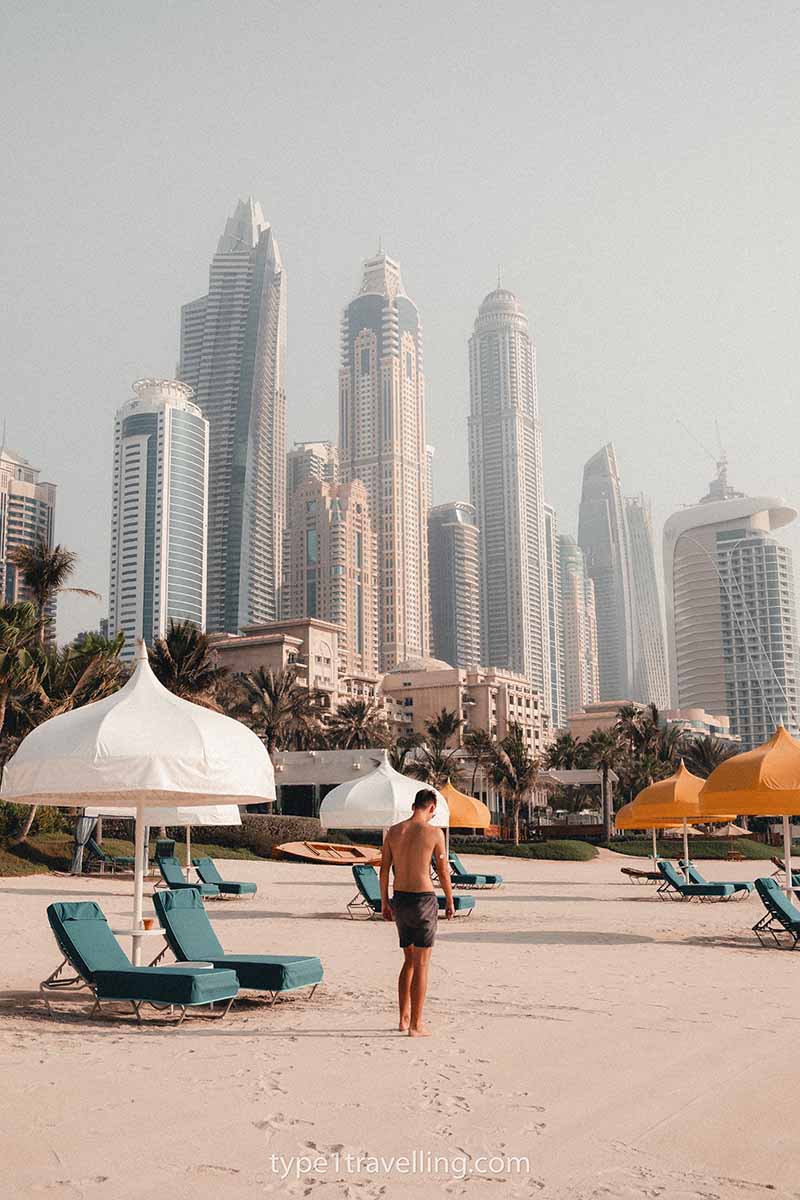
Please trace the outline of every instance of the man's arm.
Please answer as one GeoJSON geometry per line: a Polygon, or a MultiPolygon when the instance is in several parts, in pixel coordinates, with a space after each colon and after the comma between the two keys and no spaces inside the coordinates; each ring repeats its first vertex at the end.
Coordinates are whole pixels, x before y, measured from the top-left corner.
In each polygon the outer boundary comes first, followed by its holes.
{"type": "Polygon", "coordinates": [[[451,919],[455,913],[449,862],[445,850],[445,839],[442,831],[437,829],[434,855],[438,877],[445,895],[446,904],[445,911],[446,919],[451,919]]]}
{"type": "Polygon", "coordinates": [[[380,873],[381,909],[384,920],[393,921],[393,912],[389,900],[389,887],[391,868],[393,860],[390,839],[388,834],[383,843],[380,873]]]}

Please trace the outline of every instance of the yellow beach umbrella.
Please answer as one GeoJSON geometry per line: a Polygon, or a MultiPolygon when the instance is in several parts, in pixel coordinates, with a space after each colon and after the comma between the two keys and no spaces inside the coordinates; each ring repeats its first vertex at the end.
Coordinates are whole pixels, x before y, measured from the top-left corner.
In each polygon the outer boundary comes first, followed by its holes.
{"type": "Polygon", "coordinates": [[[440,790],[447,802],[450,814],[450,828],[488,828],[492,823],[490,811],[484,803],[476,798],[459,791],[449,780],[440,790]]]}
{"type": "MultiPolygon", "coordinates": [[[[688,839],[690,822],[701,818],[700,794],[705,780],[689,772],[682,760],[678,769],[672,776],[648,786],[616,814],[615,821],[618,828],[629,829],[653,829],[653,849],[654,863],[656,858],[656,830],[682,826],[683,838],[684,861],[689,863],[688,839]]],[[[733,818],[729,809],[722,819],[729,821],[733,818]]],[[[685,869],[688,879],[688,868],[685,869]]]]}
{"type": "Polygon", "coordinates": [[[702,790],[700,820],[706,820],[719,814],[725,809],[744,815],[770,816],[783,818],[785,881],[787,894],[792,895],[791,863],[792,845],[791,817],[800,814],[800,744],[783,727],[779,727],[773,737],[765,744],[726,760],[711,773],[702,790]]]}

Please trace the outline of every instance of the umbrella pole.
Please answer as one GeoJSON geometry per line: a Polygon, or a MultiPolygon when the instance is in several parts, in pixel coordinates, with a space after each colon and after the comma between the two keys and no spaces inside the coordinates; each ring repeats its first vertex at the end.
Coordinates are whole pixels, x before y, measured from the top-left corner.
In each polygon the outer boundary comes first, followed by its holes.
{"type": "Polygon", "coordinates": [[[657,861],[658,857],[657,852],[657,840],[656,827],[654,826],[651,831],[652,835],[653,870],[657,870],[657,861]]]}
{"type": "Polygon", "coordinates": [[[684,815],[683,820],[683,849],[685,866],[684,869],[685,878],[688,884],[690,878],[689,873],[689,865],[688,828],[687,818],[684,815]]]}
{"type": "Polygon", "coordinates": [[[785,880],[785,891],[788,898],[793,901],[793,889],[791,860],[792,854],[792,833],[791,818],[787,815],[783,815],[784,852],[785,880]]]}
{"type": "MultiPolygon", "coordinates": [[[[132,929],[137,930],[142,928],[144,874],[145,864],[145,843],[144,839],[145,827],[144,814],[142,806],[137,806],[135,822],[134,896],[132,929]]],[[[132,937],[132,961],[134,966],[139,966],[141,958],[141,937],[132,937]]]]}
{"type": "Polygon", "coordinates": [[[190,825],[187,823],[185,830],[186,866],[186,881],[190,882],[191,852],[191,838],[190,825]]]}

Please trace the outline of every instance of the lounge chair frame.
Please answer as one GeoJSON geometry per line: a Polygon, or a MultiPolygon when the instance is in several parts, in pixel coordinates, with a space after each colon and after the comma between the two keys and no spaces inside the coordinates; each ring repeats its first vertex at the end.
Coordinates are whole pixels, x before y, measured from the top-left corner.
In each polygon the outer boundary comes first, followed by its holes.
{"type": "Polygon", "coordinates": [[[771,904],[769,898],[759,891],[759,895],[765,907],[765,911],[761,918],[753,925],[752,930],[756,935],[762,947],[795,950],[800,946],[800,926],[794,927],[790,921],[790,916],[771,904]],[[788,946],[783,943],[782,938],[788,938],[792,941],[788,946]]]}
{"type": "MultiPolygon", "coordinates": [[[[707,895],[702,895],[701,890],[704,885],[713,888],[724,885],[711,884],[707,885],[687,884],[680,886],[664,875],[662,881],[656,890],[656,895],[660,900],[681,901],[690,901],[696,899],[702,902],[726,902],[732,899],[737,893],[732,890],[727,894],[715,893],[707,895]]],[[[738,893],[743,896],[748,893],[738,893]]]]}
{"type": "Polygon", "coordinates": [[[629,878],[631,882],[640,885],[649,885],[662,882],[663,878],[659,872],[649,871],[628,867],[621,867],[620,871],[629,878]]]}
{"type": "MultiPolygon", "coordinates": [[[[88,991],[95,1001],[88,1015],[90,1020],[99,1015],[105,1016],[102,1009],[102,1003],[96,992],[94,985],[77,971],[69,959],[65,957],[58,966],[39,986],[39,992],[48,1016],[56,1016],[51,1006],[49,993],[88,991]],[[76,974],[61,979],[62,972],[68,967],[76,974]]],[[[151,1001],[127,1001],[120,999],[112,999],[106,1003],[130,1003],[136,1016],[138,1024],[142,1023],[141,1008],[146,1004],[159,1012],[169,1009],[170,1013],[174,1013],[176,1009],[180,1011],[180,1016],[176,1024],[180,1027],[190,1009],[205,1008],[214,1009],[215,1004],[224,1002],[211,1001],[206,1005],[185,1005],[161,1004],[151,1001]]],[[[208,1014],[196,1013],[198,1017],[209,1019],[222,1019],[227,1015],[236,996],[228,998],[223,1010],[208,1014]]]]}
{"type": "MultiPolygon", "coordinates": [[[[270,1008],[274,1007],[279,998],[301,990],[309,985],[305,984],[297,988],[287,988],[280,992],[269,989],[240,988],[238,996],[247,991],[268,995],[270,999],[268,1006],[270,1008]]],[[[171,948],[165,946],[155,958],[148,965],[153,967],[158,965],[171,948]]],[[[305,999],[310,1002],[320,983],[314,983],[311,987],[309,992],[305,999]]],[[[173,955],[176,966],[182,966],[182,962],[173,955]]]]}

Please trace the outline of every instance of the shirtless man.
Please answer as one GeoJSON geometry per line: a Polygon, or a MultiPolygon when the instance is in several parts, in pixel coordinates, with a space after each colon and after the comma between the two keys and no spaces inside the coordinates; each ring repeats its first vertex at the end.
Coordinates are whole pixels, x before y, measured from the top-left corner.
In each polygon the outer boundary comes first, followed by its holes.
{"type": "Polygon", "coordinates": [[[422,789],[416,793],[411,817],[391,827],[384,841],[380,874],[382,913],[384,920],[396,922],[404,960],[398,983],[399,1011],[400,1015],[399,1030],[413,1037],[429,1036],[430,1032],[423,1023],[422,1014],[427,987],[429,963],[438,920],[438,902],[431,878],[430,865],[433,857],[446,900],[445,915],[449,921],[454,915],[453,896],[443,831],[429,825],[437,804],[437,794],[429,789],[422,789]],[[394,870],[394,890],[391,902],[389,896],[389,883],[392,866],[394,870]]]}

